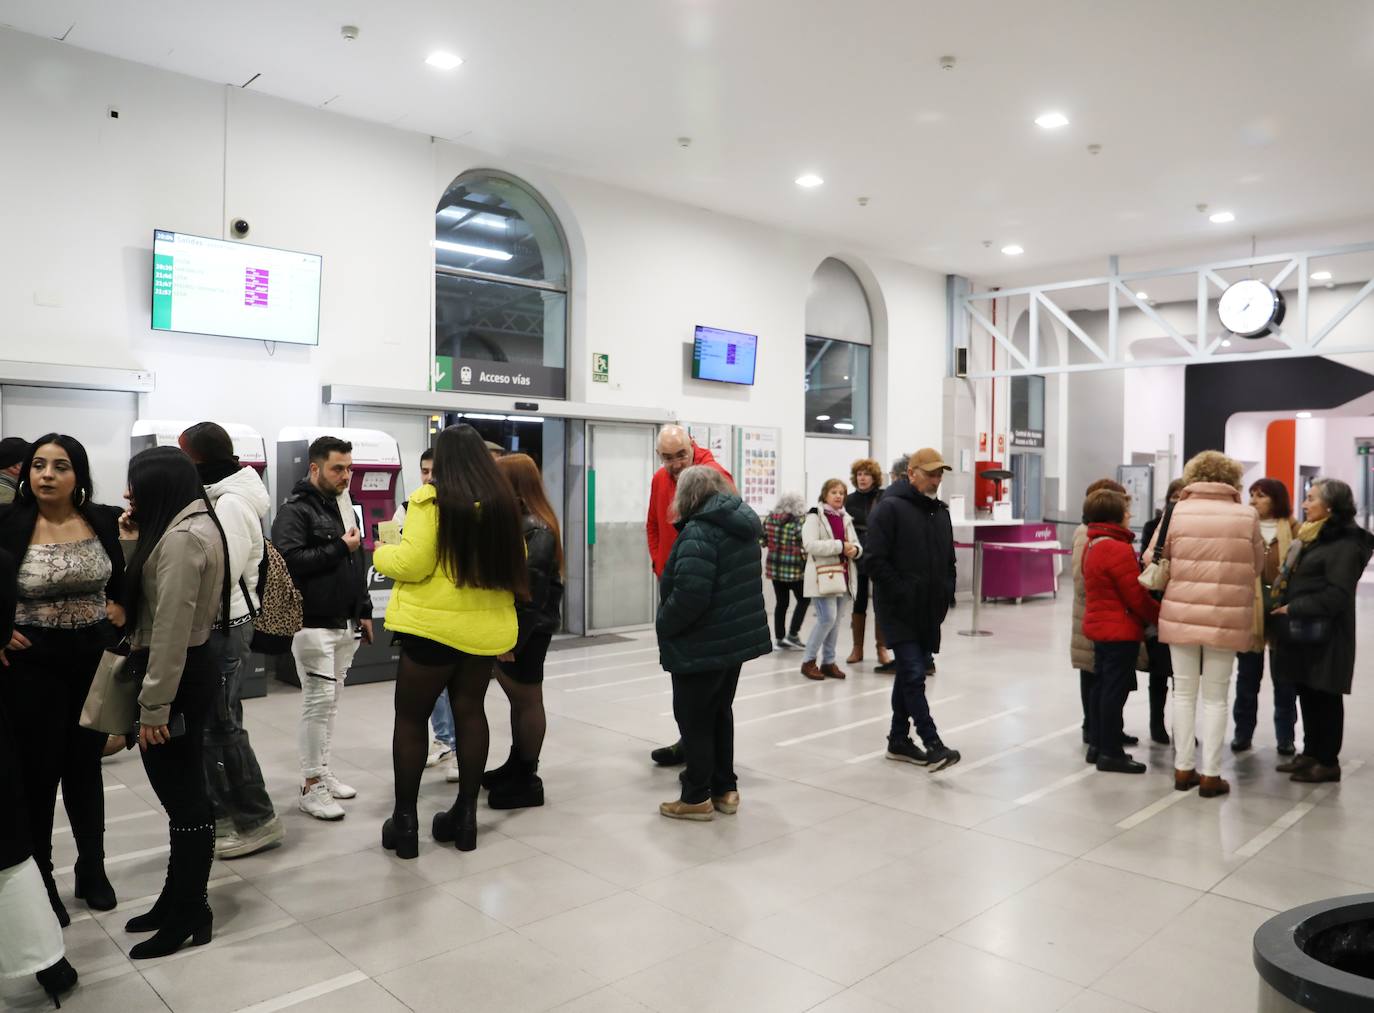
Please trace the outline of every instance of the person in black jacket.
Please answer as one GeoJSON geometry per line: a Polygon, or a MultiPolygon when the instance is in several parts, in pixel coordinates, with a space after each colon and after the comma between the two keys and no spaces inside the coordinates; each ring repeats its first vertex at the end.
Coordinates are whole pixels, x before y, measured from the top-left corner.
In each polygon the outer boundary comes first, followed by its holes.
{"type": "Polygon", "coordinates": [[[674,819],[711,820],[716,812],[732,814],[738,810],[739,798],[734,767],[732,705],[742,664],[772,650],[762,586],[761,527],[757,514],[734,493],[727,479],[709,466],[692,466],[680,474],[670,514],[679,533],[663,569],[656,626],[662,667],[671,674],[674,712],[681,734],[686,766],[682,774],[680,798],[660,805],[660,814],[674,819]]]}
{"type": "Polygon", "coordinates": [[[536,463],[526,454],[508,454],[497,459],[498,470],[509,480],[523,514],[523,527],[529,583],[529,600],[515,600],[519,631],[515,650],[499,657],[496,677],[511,705],[512,748],[505,764],[483,775],[483,786],[489,790],[488,802],[492,809],[510,809],[544,805],[544,789],[536,771],[547,726],[542,694],[545,660],[552,638],[562,625],[561,604],[563,593],[563,553],[558,519],[548,499],[536,463]]]}
{"type": "Polygon", "coordinates": [[[1303,504],[1306,519],[1281,570],[1276,587],[1281,604],[1273,612],[1278,630],[1271,661],[1274,680],[1297,686],[1304,731],[1304,751],[1275,769],[1292,775],[1290,780],[1307,783],[1340,781],[1339,756],[1343,741],[1344,695],[1351,693],[1356,649],[1356,589],[1374,550],[1374,536],[1356,524],[1356,507],[1351,487],[1336,479],[1318,479],[1303,504]]]}
{"type": "MultiPolygon", "coordinates": [[[[883,472],[877,461],[870,458],[855,460],[851,466],[851,481],[854,491],[848,494],[844,502],[845,511],[851,516],[861,546],[865,546],[868,516],[883,494],[883,472]]],[[[863,661],[870,590],[870,581],[864,560],[860,557],[855,564],[858,571],[858,580],[851,618],[852,649],[846,663],[855,664],[863,661]]],[[[880,626],[875,622],[875,644],[880,670],[891,661],[880,626]]]]}
{"type": "MultiPolygon", "coordinates": [[[[1149,699],[1151,738],[1156,744],[1167,745],[1171,742],[1164,718],[1164,710],[1168,695],[1168,684],[1173,675],[1172,658],[1168,645],[1161,644],[1156,633],[1147,633],[1145,641],[1149,666],[1149,699]]],[[[1150,544],[1163,517],[1162,510],[1144,524],[1139,544],[1142,554],[1141,561],[1142,567],[1151,561],[1142,555],[1150,544]]],[[[1180,477],[1170,482],[1166,494],[1166,500],[1168,504],[1176,503],[1185,485],[1180,477]]],[[[1162,600],[1162,592],[1152,592],[1158,600],[1162,600]]]]}
{"type": "Polygon", "coordinates": [[[926,699],[925,678],[933,655],[939,651],[941,626],[954,598],[956,573],[952,526],[947,505],[935,497],[945,472],[950,470],[937,450],[925,448],[909,456],[907,477],[891,484],[869,518],[866,553],[868,573],[877,586],[876,605],[879,622],[898,662],[892,695],[893,714],[886,755],[890,759],[913,763],[937,771],[960,761],[959,752],[946,746],[940,739],[926,699]],[[924,751],[908,738],[911,723],[924,743],[924,751]]]}
{"type": "Polygon", "coordinates": [[[302,712],[298,741],[303,780],[300,811],[323,820],[343,819],[345,812],[336,800],[356,797],[356,790],[336,778],[329,767],[331,741],[341,689],[356,650],[355,629],[364,642],[372,642],[372,603],[366,587],[366,569],[360,548],[361,540],[348,491],[352,474],[352,444],[331,436],[321,436],[309,448],[309,476],[298,483],[275,517],[271,536],[303,598],[303,628],[293,638],[292,652],[302,689],[302,712]]]}
{"type": "Polygon", "coordinates": [[[117,641],[123,624],[124,556],[119,544],[116,509],[95,504],[88,457],[79,440],[56,433],[43,436],[28,450],[15,503],[0,516],[0,546],[18,562],[18,595],[14,629],[0,653],[4,668],[3,689],[14,726],[15,749],[24,774],[32,850],[59,922],[67,926],[69,919],[52,874],[52,826],[59,783],[77,847],[74,895],[95,910],[112,910],[118,901],[104,869],[104,795],[100,762],[107,735],[80,727],[79,716],[104,649],[117,641]]]}

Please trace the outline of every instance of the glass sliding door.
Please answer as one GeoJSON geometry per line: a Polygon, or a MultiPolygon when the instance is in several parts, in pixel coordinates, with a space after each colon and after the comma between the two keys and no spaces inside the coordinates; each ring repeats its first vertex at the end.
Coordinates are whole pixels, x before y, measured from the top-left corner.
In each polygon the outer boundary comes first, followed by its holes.
{"type": "Polygon", "coordinates": [[[655,615],[657,590],[646,542],[645,527],[652,477],[658,466],[655,450],[656,431],[653,425],[588,422],[589,456],[586,481],[587,531],[590,583],[589,633],[652,625],[655,615]]]}

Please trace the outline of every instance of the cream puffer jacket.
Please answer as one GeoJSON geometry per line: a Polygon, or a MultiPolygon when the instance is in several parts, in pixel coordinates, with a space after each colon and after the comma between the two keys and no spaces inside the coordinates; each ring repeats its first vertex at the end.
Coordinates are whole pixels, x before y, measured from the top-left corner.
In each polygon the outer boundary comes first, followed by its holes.
{"type": "MultiPolygon", "coordinates": [[[[1159,640],[1168,645],[1198,645],[1242,652],[1251,649],[1257,579],[1263,565],[1265,551],[1256,510],[1240,502],[1240,491],[1224,483],[1198,482],[1185,487],[1173,511],[1162,556],[1170,561],[1170,578],[1165,590],[1159,625],[1159,640]]],[[[1144,555],[1150,559],[1154,542],[1144,555]]]]}
{"type": "Polygon", "coordinates": [[[1086,608],[1086,593],[1082,567],[1084,552],[1088,543],[1088,526],[1081,523],[1074,531],[1072,546],[1072,571],[1074,595],[1073,599],[1070,652],[1073,666],[1076,670],[1092,673],[1095,665],[1094,644],[1083,634],[1083,621],[1086,608]]]}

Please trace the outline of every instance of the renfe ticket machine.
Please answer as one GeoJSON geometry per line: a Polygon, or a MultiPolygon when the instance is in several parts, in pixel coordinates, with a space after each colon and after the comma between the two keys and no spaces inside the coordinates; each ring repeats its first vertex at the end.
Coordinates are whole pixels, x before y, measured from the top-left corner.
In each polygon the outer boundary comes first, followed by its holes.
{"type": "MultiPolygon", "coordinates": [[[[377,525],[392,518],[395,511],[401,468],[400,450],[395,440],[382,431],[339,427],[289,427],[280,432],[277,442],[276,483],[278,508],[289,497],[294,486],[309,475],[308,447],[316,439],[327,434],[352,443],[353,472],[349,490],[362,540],[367,573],[368,588],[373,604],[375,643],[360,645],[348,677],[352,683],[394,680],[399,657],[398,649],[391,645],[391,636],[383,634],[383,617],[391,594],[391,581],[377,574],[370,564],[377,541],[377,525]]],[[[278,658],[277,678],[298,685],[290,655],[283,655],[278,658]]]]}

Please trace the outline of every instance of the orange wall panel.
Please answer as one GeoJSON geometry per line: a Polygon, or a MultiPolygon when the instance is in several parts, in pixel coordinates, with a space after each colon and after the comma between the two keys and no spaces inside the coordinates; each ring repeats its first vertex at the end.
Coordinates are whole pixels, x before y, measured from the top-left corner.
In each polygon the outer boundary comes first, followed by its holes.
{"type": "Polygon", "coordinates": [[[1265,476],[1284,482],[1295,505],[1297,501],[1294,494],[1296,475],[1296,421],[1291,419],[1273,421],[1268,426],[1266,432],[1266,447],[1265,476]]]}

